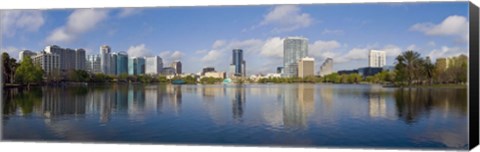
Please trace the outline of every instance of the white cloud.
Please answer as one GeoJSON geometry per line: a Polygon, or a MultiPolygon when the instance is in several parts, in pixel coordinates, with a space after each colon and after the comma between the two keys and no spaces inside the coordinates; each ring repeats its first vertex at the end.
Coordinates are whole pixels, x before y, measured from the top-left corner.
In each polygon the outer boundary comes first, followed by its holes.
{"type": "Polygon", "coordinates": [[[414,25],[410,28],[411,30],[416,31],[422,32],[427,35],[434,36],[453,36],[457,38],[457,40],[459,40],[463,42],[467,42],[468,40],[468,20],[467,18],[463,16],[454,15],[446,18],[440,23],[439,24],[429,23],[418,23],[414,25]]]}
{"type": "MultiPolygon", "coordinates": [[[[336,57],[336,61],[334,58],[334,62],[342,63],[343,62],[347,62],[351,60],[363,60],[368,59],[368,54],[371,49],[374,49],[374,47],[370,46],[368,46],[364,48],[354,48],[352,49],[344,55],[343,55],[336,57]]],[[[395,45],[389,44],[390,45],[386,45],[381,49],[375,49],[377,50],[381,50],[386,52],[387,58],[388,56],[392,57],[399,56],[397,55],[401,54],[402,50],[401,48],[395,45]]]]}
{"type": "Polygon", "coordinates": [[[45,20],[42,11],[34,10],[3,10],[5,11],[0,11],[0,23],[2,33],[6,36],[14,36],[18,30],[23,30],[31,32],[35,32],[44,24],[45,20]]]}
{"type": "Polygon", "coordinates": [[[442,57],[448,57],[457,56],[461,54],[463,54],[467,55],[468,53],[469,52],[465,49],[464,49],[457,47],[450,47],[444,46],[439,49],[435,49],[431,51],[428,55],[430,58],[434,59],[442,57]]]}
{"type": "Polygon", "coordinates": [[[316,41],[312,44],[309,45],[309,55],[323,59],[328,58],[328,57],[332,58],[336,56],[336,53],[333,52],[337,51],[335,50],[341,47],[341,44],[338,42],[334,40],[326,41],[319,40],[317,41],[316,41]]]}
{"type": "Polygon", "coordinates": [[[343,34],[345,32],[342,30],[334,30],[324,29],[322,32],[322,34],[326,34],[339,35],[343,34]]]}
{"type": "Polygon", "coordinates": [[[433,46],[431,47],[436,46],[436,43],[434,41],[430,41],[426,44],[429,46],[433,46]]]}
{"type": "Polygon", "coordinates": [[[279,37],[275,37],[267,40],[265,42],[262,47],[260,51],[260,55],[264,56],[269,57],[283,58],[283,41],[284,39],[279,37]]]}
{"type": "Polygon", "coordinates": [[[75,39],[80,35],[96,27],[99,23],[107,18],[108,14],[108,10],[86,9],[77,9],[69,16],[66,25],[60,27],[56,29],[47,37],[46,41],[50,43],[66,42],[70,42],[75,39]]]}
{"type": "Polygon", "coordinates": [[[201,61],[206,62],[211,62],[217,60],[219,60],[222,55],[221,51],[217,50],[211,50],[209,51],[208,51],[206,55],[203,57],[202,57],[201,61]]]}
{"type": "Polygon", "coordinates": [[[127,52],[130,57],[143,57],[151,55],[151,54],[147,48],[146,48],[145,44],[141,44],[134,46],[130,46],[127,52]]]}
{"type": "Polygon", "coordinates": [[[290,5],[279,5],[281,6],[277,6],[267,14],[264,17],[262,21],[258,26],[272,25],[275,27],[272,32],[287,32],[302,28],[308,27],[312,24],[313,20],[310,15],[306,13],[302,13],[300,8],[298,6],[290,5]]]}
{"type": "Polygon", "coordinates": [[[122,8],[118,14],[118,17],[122,18],[127,17],[140,13],[142,10],[143,9],[135,8],[122,8]]]}
{"type": "Polygon", "coordinates": [[[213,49],[217,49],[224,46],[226,43],[226,41],[224,40],[217,40],[213,43],[212,47],[213,49]]]}
{"type": "Polygon", "coordinates": [[[4,53],[3,52],[9,53],[8,54],[12,59],[12,57],[18,60],[19,59],[19,55],[20,49],[13,47],[9,46],[11,47],[3,48],[2,49],[1,47],[0,52],[4,53]]]}
{"type": "MultiPolygon", "coordinates": [[[[402,53],[402,49],[399,47],[395,45],[394,45],[391,44],[387,45],[382,49],[381,50],[385,51],[387,56],[395,57],[401,54],[402,53]]],[[[415,49],[419,49],[414,45],[410,45],[409,47],[415,47],[415,49]]]]}
{"type": "Polygon", "coordinates": [[[180,51],[163,51],[159,54],[162,59],[164,63],[168,63],[172,62],[176,60],[181,60],[185,54],[180,51]]]}
{"type": "Polygon", "coordinates": [[[408,50],[418,51],[418,47],[414,44],[412,44],[408,46],[407,49],[408,50]]]}

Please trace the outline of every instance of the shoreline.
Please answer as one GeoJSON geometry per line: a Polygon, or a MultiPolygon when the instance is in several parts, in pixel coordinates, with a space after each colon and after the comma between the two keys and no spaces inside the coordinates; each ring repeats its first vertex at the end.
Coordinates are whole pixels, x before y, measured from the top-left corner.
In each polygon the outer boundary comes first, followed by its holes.
{"type": "MultiPolygon", "coordinates": [[[[435,84],[421,85],[403,86],[391,85],[387,84],[375,83],[303,83],[297,82],[299,83],[241,83],[244,84],[257,84],[255,85],[263,84],[267,85],[272,84],[311,84],[318,85],[316,84],[337,85],[379,85],[383,87],[384,88],[400,88],[404,89],[409,88],[468,88],[468,84],[435,84]]],[[[30,87],[34,87],[53,86],[67,87],[72,86],[80,86],[99,85],[118,84],[122,85],[124,84],[145,85],[158,84],[162,84],[169,85],[167,84],[176,85],[222,85],[222,83],[208,84],[197,83],[191,84],[178,84],[166,83],[154,82],[150,83],[134,82],[64,82],[62,83],[37,84],[31,84],[30,87]]],[[[4,84],[3,89],[21,88],[25,88],[28,87],[24,84],[4,84]]],[[[239,84],[235,84],[233,85],[237,85],[239,84]]]]}

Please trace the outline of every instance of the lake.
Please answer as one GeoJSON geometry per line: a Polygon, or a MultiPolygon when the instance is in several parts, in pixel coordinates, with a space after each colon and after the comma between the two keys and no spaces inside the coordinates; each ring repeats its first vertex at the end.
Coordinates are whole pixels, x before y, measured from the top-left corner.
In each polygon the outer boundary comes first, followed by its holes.
{"type": "Polygon", "coordinates": [[[232,145],[267,146],[332,147],[358,147],[448,149],[468,149],[468,109],[466,88],[384,88],[378,85],[348,84],[270,84],[224,85],[126,85],[94,85],[73,87],[42,87],[29,90],[12,89],[4,90],[2,126],[3,130],[3,140],[18,141],[44,141],[138,143],[232,145]]]}

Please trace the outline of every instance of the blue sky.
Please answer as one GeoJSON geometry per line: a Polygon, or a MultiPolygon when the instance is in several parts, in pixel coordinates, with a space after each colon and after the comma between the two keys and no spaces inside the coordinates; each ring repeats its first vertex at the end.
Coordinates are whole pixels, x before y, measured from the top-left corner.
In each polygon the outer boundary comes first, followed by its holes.
{"type": "Polygon", "coordinates": [[[412,49],[432,58],[468,54],[468,2],[443,2],[441,3],[397,3],[341,4],[289,5],[227,6],[197,7],[120,8],[92,9],[37,10],[7,11],[2,14],[2,49],[18,59],[18,52],[23,49],[40,51],[47,45],[54,44],[70,48],[85,48],[88,54],[98,54],[100,45],[106,44],[112,47],[113,52],[126,51],[132,56],[145,56],[160,55],[164,60],[165,65],[174,60],[182,60],[184,72],[195,73],[207,66],[213,66],[220,71],[226,71],[231,60],[231,49],[236,48],[244,48],[248,74],[266,73],[274,72],[277,66],[283,66],[283,51],[282,40],[288,36],[302,36],[309,39],[309,55],[316,58],[316,72],[326,57],[334,58],[334,70],[351,69],[367,66],[367,51],[370,49],[387,50],[387,64],[393,64],[395,56],[408,49],[412,49]]]}

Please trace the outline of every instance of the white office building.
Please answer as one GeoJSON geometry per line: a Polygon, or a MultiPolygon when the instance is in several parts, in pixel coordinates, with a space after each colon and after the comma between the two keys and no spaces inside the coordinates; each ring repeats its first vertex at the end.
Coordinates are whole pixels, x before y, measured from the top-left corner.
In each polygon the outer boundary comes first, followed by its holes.
{"type": "Polygon", "coordinates": [[[330,74],[333,73],[333,59],[331,58],[327,58],[321,66],[320,65],[319,75],[322,76],[322,77],[330,74]]]}
{"type": "Polygon", "coordinates": [[[56,70],[60,70],[60,55],[46,52],[45,51],[41,51],[41,52],[34,56],[32,56],[33,63],[40,66],[44,71],[47,75],[51,73],[56,70]]]}
{"type": "Polygon", "coordinates": [[[102,45],[101,47],[100,45],[100,53],[101,69],[102,73],[107,74],[111,74],[110,65],[111,67],[111,61],[110,63],[111,57],[111,49],[110,47],[106,45],[102,45]]]}
{"type": "Polygon", "coordinates": [[[369,67],[382,67],[386,65],[386,53],[385,51],[375,50],[370,50],[368,58],[369,60],[369,67]]]}
{"type": "Polygon", "coordinates": [[[158,56],[155,56],[151,57],[146,57],[145,60],[146,64],[145,65],[145,74],[149,74],[154,75],[161,74],[163,67],[163,63],[162,58],[161,58],[158,56]]]}

